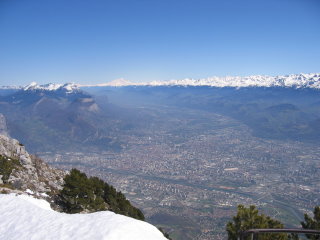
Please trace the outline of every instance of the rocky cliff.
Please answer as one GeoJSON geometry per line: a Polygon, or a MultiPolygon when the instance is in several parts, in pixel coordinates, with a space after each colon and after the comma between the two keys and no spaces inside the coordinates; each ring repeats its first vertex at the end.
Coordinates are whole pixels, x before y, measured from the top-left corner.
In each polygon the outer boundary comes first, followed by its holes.
{"type": "Polygon", "coordinates": [[[0,113],[0,135],[3,135],[8,136],[8,131],[7,127],[6,120],[3,114],[0,113]]]}
{"type": "Polygon", "coordinates": [[[0,135],[0,186],[2,189],[6,188],[9,192],[9,188],[25,191],[28,189],[38,194],[45,193],[51,194],[62,188],[63,180],[66,173],[64,171],[52,168],[35,156],[30,155],[25,149],[25,148],[19,141],[4,135],[0,135]]]}

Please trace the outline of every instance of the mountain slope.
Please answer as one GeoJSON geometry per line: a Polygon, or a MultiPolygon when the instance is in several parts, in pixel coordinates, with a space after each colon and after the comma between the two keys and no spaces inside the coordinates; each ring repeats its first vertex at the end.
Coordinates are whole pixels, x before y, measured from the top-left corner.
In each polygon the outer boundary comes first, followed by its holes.
{"type": "Polygon", "coordinates": [[[35,192],[42,193],[54,193],[62,188],[63,178],[66,173],[60,170],[52,168],[45,163],[40,159],[31,155],[26,151],[24,146],[16,140],[0,134],[0,184],[4,183],[10,185],[14,188],[24,191],[30,189],[35,192]]]}
{"type": "Polygon", "coordinates": [[[38,196],[44,196],[51,201],[53,207],[61,211],[69,213],[92,212],[106,210],[110,210],[117,213],[135,218],[140,220],[144,220],[144,216],[142,212],[131,204],[122,193],[117,191],[114,187],[96,177],[88,177],[77,169],[73,169],[69,172],[64,171],[50,167],[39,158],[31,155],[25,150],[24,146],[17,141],[6,136],[0,135],[0,190],[7,192],[18,191],[34,193],[38,196]]]}
{"type": "Polygon", "coordinates": [[[101,110],[93,97],[81,90],[73,84],[57,85],[51,84],[40,86],[35,84],[32,84],[12,94],[0,97],[0,112],[6,117],[9,134],[13,137],[19,139],[26,144],[31,151],[51,151],[57,147],[62,150],[69,150],[81,146],[84,148],[96,148],[102,146],[106,149],[110,147],[120,148],[118,144],[110,138],[111,126],[113,126],[111,118],[105,115],[105,112],[101,110]],[[113,142],[113,145],[108,143],[113,142]]]}
{"type": "Polygon", "coordinates": [[[118,240],[133,239],[166,239],[157,228],[147,223],[124,215],[131,216],[140,219],[144,219],[143,215],[140,210],[133,207],[123,194],[117,191],[111,186],[96,177],[87,178],[85,174],[73,169],[70,173],[50,167],[40,159],[29,154],[21,143],[4,135],[0,135],[0,194],[0,213],[1,217],[0,226],[0,239],[112,239],[118,240]],[[69,214],[53,211],[49,205],[60,211],[70,204],[83,207],[78,212],[84,213],[99,211],[101,212],[86,214],[69,214]],[[90,208],[87,206],[96,206],[98,202],[103,208],[90,208]],[[106,209],[121,213],[122,216],[109,211],[101,211],[106,209]],[[111,201],[104,201],[104,198],[111,201]],[[82,199],[84,202],[79,205],[82,199]],[[79,175],[84,176],[79,179],[79,175]],[[79,173],[77,175],[71,173],[79,173]]]}
{"type": "Polygon", "coordinates": [[[6,120],[3,114],[0,113],[0,135],[4,135],[7,136],[8,134],[8,132],[6,120]]]}

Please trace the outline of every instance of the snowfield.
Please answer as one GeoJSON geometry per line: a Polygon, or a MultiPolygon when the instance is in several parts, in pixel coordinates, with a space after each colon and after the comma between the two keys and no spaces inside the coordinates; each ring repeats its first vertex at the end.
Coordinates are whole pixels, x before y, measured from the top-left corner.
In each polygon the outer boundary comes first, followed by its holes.
{"type": "Polygon", "coordinates": [[[69,214],[56,212],[50,208],[50,204],[44,200],[39,200],[27,195],[4,194],[0,194],[0,239],[13,240],[95,240],[164,240],[166,239],[160,231],[152,225],[142,221],[137,220],[108,211],[99,212],[88,214],[69,214]]]}

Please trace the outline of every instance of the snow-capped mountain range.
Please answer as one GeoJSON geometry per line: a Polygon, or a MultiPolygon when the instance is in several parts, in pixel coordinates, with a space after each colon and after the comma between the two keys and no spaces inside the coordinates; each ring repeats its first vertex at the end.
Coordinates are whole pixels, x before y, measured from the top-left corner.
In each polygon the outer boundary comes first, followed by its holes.
{"type": "Polygon", "coordinates": [[[314,73],[312,74],[295,74],[283,76],[265,76],[259,75],[243,77],[239,76],[213,77],[200,79],[191,79],[173,80],[162,82],[155,81],[145,85],[158,86],[196,86],[200,86],[223,87],[283,87],[306,88],[313,88],[320,89],[320,73],[314,73]]]}
{"type": "Polygon", "coordinates": [[[266,76],[262,75],[246,76],[245,77],[239,76],[213,77],[198,79],[192,79],[188,78],[179,80],[159,81],[155,81],[143,83],[132,83],[124,82],[121,78],[121,82],[113,82],[108,86],[127,86],[131,85],[140,86],[200,86],[223,87],[238,87],[236,88],[245,87],[282,87],[305,88],[311,88],[320,89],[320,73],[314,73],[306,74],[300,73],[302,74],[294,74],[282,76],[266,76]]]}
{"type": "Polygon", "coordinates": [[[13,89],[34,90],[45,90],[47,91],[64,90],[70,93],[78,90],[82,87],[98,87],[111,86],[115,87],[130,86],[198,86],[223,87],[234,87],[238,88],[245,87],[281,87],[304,88],[320,89],[320,73],[302,73],[298,74],[294,74],[281,76],[253,75],[254,76],[237,76],[213,77],[197,79],[187,78],[186,79],[162,81],[156,81],[136,83],[120,78],[110,82],[99,84],[77,84],[73,83],[61,84],[57,84],[51,83],[43,85],[39,85],[34,82],[24,87],[20,87],[12,86],[13,87],[4,86],[0,88],[5,89],[11,88],[13,89]]]}
{"type": "Polygon", "coordinates": [[[238,76],[213,77],[198,79],[193,79],[189,78],[177,80],[161,81],[156,81],[140,83],[133,83],[123,79],[116,80],[105,84],[95,85],[90,86],[113,86],[117,87],[126,86],[199,86],[222,87],[235,87],[239,88],[244,87],[282,87],[305,88],[309,88],[320,89],[320,73],[314,73],[306,74],[300,73],[302,74],[294,74],[282,76],[267,76],[263,75],[245,76],[246,77],[238,76]]]}

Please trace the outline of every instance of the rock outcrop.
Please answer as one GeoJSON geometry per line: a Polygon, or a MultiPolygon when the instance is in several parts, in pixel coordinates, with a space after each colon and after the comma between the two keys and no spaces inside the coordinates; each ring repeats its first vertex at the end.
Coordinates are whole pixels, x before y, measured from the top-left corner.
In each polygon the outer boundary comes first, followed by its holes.
{"type": "Polygon", "coordinates": [[[66,172],[50,167],[39,158],[31,155],[26,151],[24,146],[17,140],[4,135],[0,135],[0,154],[2,161],[2,165],[11,166],[6,168],[7,174],[6,180],[1,174],[1,171],[4,171],[4,167],[0,168],[0,183],[5,183],[11,186],[15,189],[25,191],[28,189],[34,192],[39,193],[48,193],[52,194],[62,188],[63,180],[66,172]]]}
{"type": "Polygon", "coordinates": [[[0,113],[0,135],[8,136],[8,131],[7,127],[6,120],[3,114],[0,113]]]}

